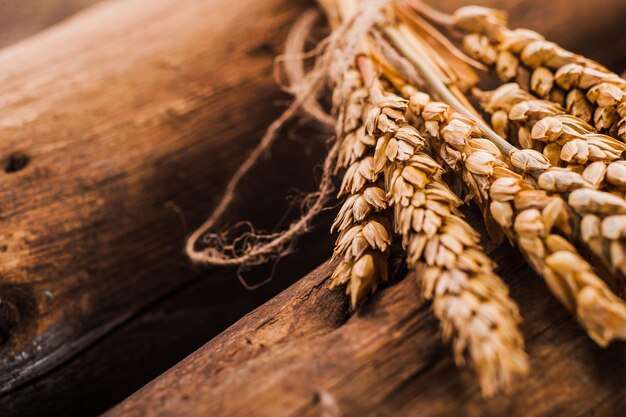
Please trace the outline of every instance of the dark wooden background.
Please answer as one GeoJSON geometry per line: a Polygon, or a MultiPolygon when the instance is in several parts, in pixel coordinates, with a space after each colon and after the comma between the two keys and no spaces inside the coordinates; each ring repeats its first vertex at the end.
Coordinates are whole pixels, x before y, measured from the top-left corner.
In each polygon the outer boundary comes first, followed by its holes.
{"type": "Polygon", "coordinates": [[[26,1],[16,0],[0,0],[0,47],[5,47],[27,37],[35,34],[54,24],[59,22],[73,15],[86,7],[96,3],[101,0],[30,0],[26,1]]]}
{"type": "MultiPolygon", "coordinates": [[[[97,415],[112,407],[208,341],[244,315],[294,282],[328,258],[333,241],[327,232],[332,214],[322,214],[311,234],[302,239],[297,252],[280,262],[271,283],[254,292],[245,291],[234,277],[233,270],[199,271],[188,264],[182,252],[185,235],[204,218],[217,199],[222,185],[252,147],[266,125],[278,115],[288,98],[273,87],[271,68],[273,57],[281,50],[281,37],[288,28],[286,24],[248,53],[249,58],[258,61],[263,68],[254,91],[263,95],[249,99],[260,101],[246,120],[245,138],[236,137],[238,150],[226,153],[227,161],[220,161],[219,170],[202,170],[208,155],[196,155],[195,159],[179,163],[176,167],[192,174],[188,180],[162,179],[162,185],[172,197],[171,221],[159,237],[166,241],[175,273],[180,275],[180,285],[174,285],[157,298],[151,300],[71,358],[42,375],[0,396],[0,416],[80,416],[97,415]],[[202,194],[202,180],[206,181],[212,193],[202,194]],[[205,172],[210,178],[198,178],[198,172],[205,172]]],[[[245,181],[235,205],[229,215],[229,220],[249,219],[261,226],[270,229],[289,221],[280,214],[291,208],[292,215],[298,211],[296,202],[302,193],[314,189],[319,172],[319,164],[325,148],[322,134],[310,128],[295,126],[272,151],[271,158],[264,160],[245,181]]],[[[605,25],[588,23],[590,18],[583,15],[594,8],[581,6],[580,19],[586,24],[574,31],[571,18],[562,20],[562,15],[546,16],[545,10],[555,10],[555,4],[529,8],[522,2],[509,2],[518,21],[546,31],[547,35],[573,49],[597,59],[617,70],[625,69],[626,57],[623,47],[626,41],[619,18],[615,18],[605,25]]],[[[25,2],[18,0],[0,0],[0,46],[6,46],[15,43],[73,15],[97,0],[41,0],[25,2]]],[[[521,293],[518,286],[513,295],[522,300],[523,314],[534,308],[533,295],[545,300],[546,291],[527,267],[515,262],[504,269],[513,281],[533,280],[532,293],[521,293]]],[[[433,364],[435,376],[456,379],[448,358],[433,364]]],[[[614,349],[593,354],[606,370],[617,353],[614,349]]],[[[494,258],[503,263],[516,254],[506,247],[494,249],[494,258]]],[[[261,279],[270,273],[269,268],[253,270],[247,275],[252,280],[261,279]]],[[[544,312],[555,307],[561,321],[568,317],[553,303],[540,306],[544,312]]],[[[217,99],[247,90],[245,84],[230,92],[218,92],[217,99]]],[[[435,348],[437,357],[447,358],[446,348],[435,348]]],[[[620,397],[606,407],[616,408],[624,399],[620,397]]],[[[575,325],[567,323],[565,332],[577,332],[575,325]]],[[[10,185],[10,173],[1,173],[10,185]]],[[[559,2],[561,7],[568,7],[568,2],[559,2]]],[[[206,140],[210,140],[212,132],[206,132],[206,140]]],[[[465,3],[455,0],[450,6],[465,3]]],[[[607,384],[624,382],[607,380],[607,384]]],[[[5,148],[2,159],[8,156],[5,148]]]]}

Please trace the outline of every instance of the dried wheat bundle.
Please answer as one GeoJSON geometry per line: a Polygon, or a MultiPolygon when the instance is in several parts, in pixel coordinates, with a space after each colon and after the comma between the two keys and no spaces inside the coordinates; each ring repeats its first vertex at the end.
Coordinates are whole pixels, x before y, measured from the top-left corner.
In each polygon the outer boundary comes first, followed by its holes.
{"type": "MultiPolygon", "coordinates": [[[[551,166],[547,158],[532,149],[517,149],[507,144],[485,125],[462,97],[459,78],[446,69],[441,57],[424,45],[418,34],[391,17],[388,23],[376,25],[382,32],[373,37],[381,43],[386,36],[396,53],[415,67],[431,89],[465,114],[457,114],[445,103],[425,103],[424,96],[409,87],[402,89],[409,99],[409,108],[432,140],[431,146],[439,144],[439,154],[445,162],[456,168],[486,210],[486,218],[491,230],[501,228],[509,238],[517,244],[535,270],[542,275],[557,298],[572,312],[594,340],[603,346],[616,339],[626,340],[626,305],[594,271],[592,267],[564,237],[585,236],[586,244],[592,246],[589,233],[577,235],[577,226],[584,225],[590,230],[589,218],[616,223],[623,208],[612,199],[622,199],[605,192],[592,189],[592,184],[575,171],[568,171],[551,166]]],[[[453,195],[441,179],[437,164],[420,150],[423,146],[411,135],[400,139],[397,134],[405,122],[394,110],[393,104],[399,101],[379,90],[374,96],[384,97],[391,105],[387,112],[383,106],[372,106],[369,115],[384,115],[382,123],[366,119],[365,125],[380,127],[367,132],[379,135],[376,155],[385,154],[392,163],[385,170],[385,177],[394,210],[395,229],[402,235],[410,266],[420,262],[426,262],[426,295],[430,294],[428,283],[445,285],[441,277],[446,271],[440,264],[456,267],[454,261],[465,262],[471,258],[466,251],[476,250],[478,242],[455,246],[462,256],[445,256],[455,252],[442,243],[433,225],[446,225],[447,215],[456,215],[453,195]],[[427,222],[427,212],[433,222],[427,222]]],[[[595,240],[596,252],[606,251],[607,244],[616,255],[611,261],[617,270],[620,259],[616,250],[623,247],[620,233],[614,233],[610,242],[603,237],[595,240]]],[[[485,394],[507,385],[492,375],[481,382],[485,394]]],[[[460,323],[438,311],[435,297],[435,311],[443,322],[460,323]]],[[[404,62],[389,71],[407,75],[404,62]]],[[[522,362],[517,362],[511,374],[523,372],[522,362]]],[[[383,168],[380,158],[375,155],[373,165],[383,168]]],[[[479,374],[483,375],[476,359],[470,357],[479,374]]],[[[395,66],[376,56],[383,67],[395,66]]],[[[577,134],[598,134],[588,129],[577,134]]],[[[502,316],[510,320],[513,314],[509,311],[502,316]]],[[[617,159],[616,155],[606,158],[607,162],[617,159]]]]}
{"type": "MultiPolygon", "coordinates": [[[[493,91],[479,94],[484,109],[491,114],[494,128],[517,142],[522,147],[535,149],[543,152],[553,167],[562,166],[579,175],[596,190],[609,191],[611,195],[603,193],[592,193],[603,200],[612,201],[619,207],[623,206],[613,195],[623,199],[626,183],[626,161],[621,160],[621,154],[626,150],[626,146],[612,137],[596,133],[592,127],[574,116],[565,114],[560,106],[549,101],[536,99],[516,84],[506,84],[493,91]]],[[[618,284],[622,287],[626,272],[623,253],[626,249],[625,242],[607,227],[620,227],[616,220],[621,218],[623,209],[619,208],[611,212],[592,212],[578,204],[573,204],[581,219],[576,228],[580,233],[576,234],[581,243],[593,253],[598,261],[618,279],[618,284]],[[603,229],[601,225],[604,220],[607,225],[603,229]]],[[[592,192],[581,190],[576,192],[574,197],[592,192]]],[[[577,183],[582,183],[579,177],[577,183]]],[[[542,181],[542,186],[548,181],[542,181]]]]}
{"type": "MultiPolygon", "coordinates": [[[[430,157],[420,151],[426,144],[415,128],[409,125],[404,116],[408,109],[408,101],[387,91],[375,74],[371,60],[361,55],[358,59],[360,69],[366,76],[369,93],[363,113],[364,135],[375,135],[379,137],[374,157],[367,165],[367,173],[373,178],[383,171],[390,204],[394,206],[394,229],[402,237],[403,245],[407,252],[407,263],[411,269],[417,269],[424,263],[427,268],[418,276],[424,297],[433,302],[433,311],[441,322],[444,340],[453,342],[456,363],[460,366],[469,365],[477,372],[483,393],[486,397],[500,390],[509,390],[514,377],[528,372],[528,362],[521,333],[518,327],[520,318],[517,306],[509,297],[507,287],[493,271],[495,265],[482,251],[479,244],[480,236],[462,218],[458,208],[463,203],[448,188],[439,175],[444,171],[430,157]]],[[[353,182],[350,167],[344,176],[343,184],[353,182]]],[[[368,270],[368,276],[374,276],[379,272],[372,265],[368,270]]],[[[346,267],[340,266],[338,277],[347,276],[346,267]]],[[[371,236],[377,242],[381,237],[371,236]]],[[[336,279],[336,283],[342,283],[343,279],[336,279]]]]}
{"type": "MultiPolygon", "coordinates": [[[[395,231],[403,245],[409,268],[415,270],[424,298],[431,300],[434,313],[440,321],[444,339],[452,343],[456,363],[474,368],[485,396],[510,389],[512,380],[529,370],[519,325],[521,318],[505,284],[494,272],[495,265],[480,247],[480,236],[462,217],[459,209],[463,203],[443,178],[444,166],[457,173],[469,192],[465,201],[476,201],[482,209],[487,229],[496,241],[508,236],[558,299],[574,315],[593,340],[603,347],[614,340],[626,340],[626,303],[612,292],[611,285],[626,277],[626,162],[622,158],[626,145],[609,135],[626,138],[625,82],[595,62],[563,50],[530,31],[507,29],[504,15],[493,10],[473,7],[459,9],[453,16],[441,14],[415,0],[318,0],[328,19],[332,32],[310,55],[295,50],[293,55],[314,56],[310,71],[292,61],[286,70],[295,102],[271,128],[254,155],[260,154],[272,141],[279,126],[299,109],[335,132],[336,140],[324,165],[323,182],[309,211],[283,233],[259,237],[249,249],[232,254],[226,241],[199,251],[194,245],[211,227],[229,202],[227,195],[209,221],[190,239],[189,254],[197,262],[221,265],[252,265],[283,255],[321,207],[331,189],[330,176],[342,172],[339,196],[345,198],[331,229],[339,232],[333,255],[339,261],[330,285],[345,286],[353,310],[388,277],[388,253],[395,231]],[[465,96],[480,80],[473,68],[486,72],[485,64],[494,68],[502,81],[521,80],[530,69],[528,87],[538,98],[524,90],[525,86],[510,83],[488,93],[474,89],[484,110],[491,115],[492,128],[465,96]],[[430,25],[429,20],[465,32],[463,43],[470,56],[464,55],[445,35],[430,25]],[[592,265],[608,269],[604,281],[592,265]],[[324,96],[332,90],[332,106],[327,106],[324,96]]],[[[312,19],[304,20],[289,44],[303,47],[312,19]]],[[[228,186],[231,195],[239,177],[228,186]]]]}
{"type": "MultiPolygon", "coordinates": [[[[382,131],[376,149],[377,160],[386,160],[390,162],[385,169],[385,180],[390,202],[394,207],[395,230],[402,238],[403,246],[407,252],[407,263],[410,269],[417,270],[423,296],[433,302],[433,311],[441,322],[444,340],[452,342],[458,366],[469,365],[477,372],[483,394],[489,396],[500,390],[508,391],[515,376],[524,375],[528,370],[528,362],[518,325],[520,318],[517,306],[508,296],[508,288],[494,272],[495,265],[480,248],[480,235],[464,221],[458,209],[463,203],[448,187],[441,177],[443,170],[431,157],[421,151],[427,144],[415,129],[402,119],[391,135],[382,131]]],[[[371,124],[380,125],[380,119],[374,119],[371,124]]],[[[379,81],[373,80],[374,85],[380,86],[379,81]]],[[[368,114],[381,116],[377,111],[368,114]]],[[[387,93],[388,101],[393,96],[387,93]]],[[[383,126],[389,125],[385,120],[383,126]]]]}
{"type": "MultiPolygon", "coordinates": [[[[593,190],[593,184],[587,181],[578,171],[551,166],[547,158],[532,149],[519,150],[505,141],[469,109],[466,101],[458,100],[455,94],[438,78],[437,71],[431,64],[435,59],[419,59],[419,54],[428,56],[426,49],[415,44],[411,45],[402,38],[400,31],[387,30],[395,39],[396,43],[428,77],[436,92],[457,109],[463,111],[466,117],[490,139],[509,161],[515,169],[524,173],[527,180],[544,191],[558,194],[576,215],[573,219],[575,234],[569,238],[579,241],[589,252],[595,254],[594,261],[612,273],[605,275],[608,281],[621,289],[625,277],[624,256],[626,249],[626,239],[599,226],[605,221],[619,229],[618,225],[622,220],[624,200],[620,195],[616,196],[601,190],[593,190]]],[[[531,116],[538,117],[544,116],[542,112],[558,111],[558,104],[547,101],[539,101],[538,110],[527,102],[516,103],[514,117],[521,119],[531,116]],[[534,116],[532,110],[538,111],[534,116]]],[[[516,89],[509,97],[515,100],[519,98],[520,89],[516,89]]],[[[610,138],[600,135],[606,145],[610,138]]],[[[616,164],[611,171],[621,168],[622,164],[616,164]]],[[[445,67],[446,62],[437,61],[437,65],[445,67]]],[[[448,72],[444,67],[442,74],[448,72]]],[[[619,190],[610,190],[619,194],[619,190]]],[[[528,93],[522,98],[529,98],[528,93]]],[[[592,168],[597,169],[597,164],[592,168]]]]}
{"type": "Polygon", "coordinates": [[[488,222],[494,220],[517,245],[536,271],[543,276],[552,292],[569,309],[573,312],[592,338],[603,347],[614,339],[626,339],[626,304],[616,296],[570,243],[560,235],[572,235],[573,214],[565,200],[557,195],[551,195],[530,185],[522,176],[514,172],[511,164],[492,143],[484,138],[484,132],[470,119],[453,111],[448,105],[438,102],[431,102],[422,106],[412,106],[422,119],[426,130],[438,147],[438,155],[462,177],[487,210],[485,214],[488,222]]]}
{"type": "Polygon", "coordinates": [[[475,6],[459,8],[451,18],[451,24],[466,33],[463,42],[465,49],[471,56],[485,64],[494,68],[499,78],[505,82],[517,79],[527,84],[530,90],[538,96],[553,101],[566,107],[567,111],[587,122],[592,122],[598,131],[626,140],[626,80],[594,61],[568,51],[553,43],[546,40],[541,34],[525,29],[510,30],[507,26],[506,14],[501,11],[475,6]],[[530,78],[525,74],[530,71],[530,78]]]}

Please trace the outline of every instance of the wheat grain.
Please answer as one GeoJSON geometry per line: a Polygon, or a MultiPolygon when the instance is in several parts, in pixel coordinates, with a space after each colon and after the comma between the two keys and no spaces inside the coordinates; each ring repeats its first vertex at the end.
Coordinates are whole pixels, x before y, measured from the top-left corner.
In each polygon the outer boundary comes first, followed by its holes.
{"type": "MultiPolygon", "coordinates": [[[[566,166],[572,173],[564,173],[558,170],[553,170],[542,175],[539,184],[548,190],[566,192],[575,188],[569,183],[574,182],[583,188],[590,187],[606,191],[623,198],[626,190],[626,161],[621,160],[621,155],[626,149],[624,144],[609,136],[598,134],[590,125],[571,115],[564,114],[563,109],[550,102],[535,99],[516,84],[505,84],[492,92],[480,94],[483,108],[492,114],[503,113],[507,115],[507,122],[502,122],[503,117],[495,117],[500,129],[512,131],[509,137],[515,138],[516,131],[519,146],[541,150],[553,166],[566,166]],[[566,175],[569,179],[564,181],[566,175]]],[[[579,234],[579,239],[613,275],[618,277],[617,283],[621,286],[626,278],[626,267],[623,254],[626,249],[626,243],[621,236],[601,233],[601,228],[591,227],[591,215],[580,204],[576,204],[575,208],[582,221],[581,228],[585,233],[579,234]]],[[[603,201],[609,197],[599,192],[596,197],[603,201]]],[[[590,191],[578,191],[573,195],[582,194],[588,195],[590,191]]],[[[604,216],[620,212],[602,212],[604,216]]],[[[618,210],[615,205],[611,205],[613,210],[618,210]]]]}
{"type": "Polygon", "coordinates": [[[332,257],[341,259],[331,278],[331,287],[345,286],[353,310],[369,294],[375,292],[380,282],[386,281],[388,276],[387,254],[391,239],[391,227],[386,196],[379,178],[380,170],[376,170],[373,155],[375,140],[362,121],[369,98],[369,89],[365,86],[358,70],[354,68],[345,74],[337,85],[334,94],[334,100],[337,104],[338,128],[341,134],[337,170],[345,168],[338,197],[346,197],[330,231],[340,231],[332,257]]]}
{"type": "Polygon", "coordinates": [[[460,8],[453,14],[452,21],[455,27],[467,33],[463,43],[467,52],[473,57],[486,65],[494,67],[497,75],[502,81],[507,82],[523,76],[522,67],[532,71],[529,88],[539,97],[556,101],[562,105],[564,96],[567,111],[587,122],[593,122],[598,131],[612,135],[626,142],[626,81],[614,73],[594,61],[568,51],[553,43],[548,41],[538,33],[523,29],[511,30],[507,28],[506,16],[502,12],[482,7],[471,6],[460,8]]]}
{"type": "Polygon", "coordinates": [[[509,298],[507,287],[493,271],[494,264],[482,251],[479,245],[480,236],[462,218],[457,208],[463,203],[445,184],[440,177],[443,170],[431,157],[423,153],[415,153],[405,162],[396,164],[387,170],[386,179],[395,209],[395,229],[403,238],[403,245],[407,251],[407,264],[414,269],[423,263],[427,266],[420,278],[423,296],[433,302],[433,311],[440,321],[444,340],[452,342],[455,360],[459,367],[468,364],[477,372],[483,395],[489,396],[500,390],[510,391],[513,377],[526,374],[528,367],[528,361],[523,348],[523,339],[518,327],[520,317],[516,304],[509,298]]]}
{"type": "Polygon", "coordinates": [[[385,91],[380,83],[373,78],[374,68],[368,57],[362,56],[355,59],[359,68],[348,72],[334,90],[333,101],[338,109],[340,129],[344,132],[338,159],[338,168],[346,168],[338,196],[348,195],[331,229],[340,231],[333,257],[342,259],[332,275],[332,287],[346,285],[346,291],[350,296],[353,309],[369,294],[374,292],[380,282],[387,280],[388,272],[387,260],[388,248],[391,242],[391,226],[388,213],[383,212],[387,207],[387,199],[378,178],[387,164],[385,158],[374,158],[375,134],[387,137],[399,146],[396,150],[398,155],[408,155],[407,142],[395,139],[406,136],[403,127],[406,123],[404,116],[409,102],[385,91]],[[367,74],[368,80],[365,84],[361,73],[367,74]]]}
{"type": "MultiPolygon", "coordinates": [[[[390,202],[394,207],[394,219],[395,231],[402,236],[403,246],[407,252],[407,265],[414,270],[425,264],[425,270],[418,275],[424,298],[432,300],[434,313],[440,321],[444,340],[452,342],[455,360],[458,366],[470,365],[477,373],[483,395],[489,396],[500,390],[509,391],[514,377],[526,374],[528,370],[528,360],[524,350],[523,338],[518,327],[520,320],[518,308],[508,295],[508,288],[494,272],[495,265],[480,248],[480,235],[464,221],[458,209],[463,203],[448,187],[441,177],[443,170],[431,157],[420,151],[427,145],[415,128],[401,121],[392,135],[384,135],[378,140],[375,159],[386,159],[392,163],[385,170],[385,180],[390,202]]],[[[423,95],[413,91],[407,91],[414,107],[423,95]]]]}
{"type": "MultiPolygon", "coordinates": [[[[513,171],[510,164],[492,143],[484,139],[481,131],[472,120],[455,112],[444,103],[432,102],[422,106],[418,114],[434,143],[438,145],[438,155],[459,174],[486,210],[485,215],[487,224],[496,223],[519,248],[534,269],[542,276],[553,293],[576,317],[591,337],[599,344],[604,346],[614,339],[626,339],[626,306],[593,271],[592,267],[581,257],[577,250],[560,235],[571,236],[576,219],[570,205],[582,212],[588,210],[597,216],[604,211],[616,215],[616,208],[623,206],[613,201],[600,200],[599,196],[588,196],[586,192],[595,190],[580,189],[584,196],[572,191],[569,197],[569,204],[559,195],[552,195],[531,185],[521,176],[513,171]]],[[[554,191],[559,187],[573,187],[573,181],[555,176],[556,180],[543,186],[554,191]]],[[[611,194],[595,191],[605,197],[611,194]]],[[[419,111],[420,105],[410,107],[419,111]]],[[[549,180],[540,178],[541,183],[549,180]]]]}
{"type": "Polygon", "coordinates": [[[626,190],[626,169],[620,155],[626,150],[626,144],[606,135],[599,134],[592,126],[577,117],[567,114],[561,106],[550,101],[537,99],[514,83],[509,83],[489,92],[480,92],[474,95],[479,97],[482,108],[492,115],[492,121],[495,129],[515,142],[520,147],[542,151],[552,166],[568,167],[570,170],[581,173],[583,177],[592,183],[595,188],[623,194],[626,190]]]}
{"type": "Polygon", "coordinates": [[[462,203],[439,178],[442,169],[426,154],[415,154],[407,163],[398,165],[390,174],[389,182],[396,210],[396,230],[402,234],[410,266],[414,268],[423,261],[427,266],[421,280],[424,298],[433,300],[433,311],[441,322],[444,340],[452,340],[456,362],[459,366],[469,363],[476,370],[484,396],[489,396],[498,390],[509,390],[514,376],[526,374],[528,367],[527,357],[523,349],[523,340],[518,328],[520,319],[517,307],[509,298],[507,286],[494,274],[492,261],[483,254],[479,245],[479,236],[459,215],[457,208],[462,203]],[[407,172],[413,172],[414,179],[407,172]]]}

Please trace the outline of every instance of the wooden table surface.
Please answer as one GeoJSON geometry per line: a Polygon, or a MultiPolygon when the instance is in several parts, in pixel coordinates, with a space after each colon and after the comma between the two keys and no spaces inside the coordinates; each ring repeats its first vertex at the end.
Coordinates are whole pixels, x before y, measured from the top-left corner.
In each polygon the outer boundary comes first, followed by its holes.
{"type": "MultiPolygon", "coordinates": [[[[312,233],[301,240],[298,251],[280,263],[273,282],[255,293],[243,290],[231,270],[199,271],[189,265],[181,250],[185,235],[207,215],[227,179],[288,100],[274,85],[271,68],[289,24],[307,4],[281,0],[253,4],[264,12],[252,14],[243,5],[224,15],[224,1],[112,0],[0,53],[0,155],[5,162],[11,155],[24,154],[30,158],[24,170],[2,173],[2,236],[10,236],[3,259],[0,297],[19,312],[19,327],[12,316],[0,327],[4,341],[0,353],[5,369],[18,369],[18,380],[3,372],[5,382],[18,381],[12,390],[0,395],[1,416],[94,416],[112,407],[208,341],[231,324],[326,260],[333,243],[327,232],[332,213],[323,214],[312,233]],[[169,4],[182,7],[187,3],[205,12],[178,26],[157,8],[169,4]],[[147,18],[110,18],[108,25],[97,25],[102,10],[140,10],[144,7],[155,12],[147,18]],[[194,84],[200,89],[201,98],[185,111],[175,101],[194,84]],[[233,35],[211,38],[211,18],[231,23],[233,35]],[[38,359],[59,349],[63,353],[44,367],[38,359]],[[28,119],[33,106],[39,109],[41,122],[28,119]],[[30,368],[10,368],[15,360],[33,364],[30,368]],[[21,264],[6,262],[11,256],[28,262],[21,264]],[[176,57],[186,64],[174,71],[176,57]],[[71,36],[81,26],[85,37],[71,36]],[[219,43],[234,37],[238,44],[219,43]],[[91,187],[95,177],[103,187],[91,187]],[[142,76],[148,68],[153,80],[142,76]],[[48,292],[57,298],[50,304],[48,292]]],[[[533,415],[616,415],[624,404],[622,374],[606,370],[623,368],[623,345],[601,350],[591,344],[512,249],[501,247],[495,253],[527,320],[524,326],[534,371],[515,397],[486,404],[478,398],[471,376],[452,367],[448,349],[437,344],[435,323],[415,296],[410,279],[384,290],[363,312],[349,320],[341,296],[321,292],[327,275],[319,272],[296,286],[301,290],[313,285],[331,310],[322,319],[332,318],[310,342],[322,347],[329,333],[394,324],[383,317],[408,320],[406,342],[384,347],[404,352],[397,364],[405,368],[392,395],[389,385],[373,394],[364,384],[336,389],[337,404],[360,412],[374,406],[383,414],[410,415],[420,410],[429,415],[528,412],[533,415]],[[549,405],[534,409],[536,401],[549,405]]],[[[268,158],[246,179],[228,220],[249,219],[273,229],[290,206],[283,196],[314,189],[325,145],[319,131],[299,129],[284,136],[268,158]]],[[[618,0],[551,2],[504,2],[518,22],[542,31],[555,40],[621,70],[626,64],[623,29],[624,3],[618,0]]],[[[58,21],[95,0],[39,0],[43,6],[25,10],[23,2],[0,0],[0,43],[7,45],[58,21]]],[[[151,416],[151,401],[162,391],[149,387],[121,407],[151,416]]],[[[291,398],[307,413],[317,413],[323,392],[300,391],[291,398]]],[[[334,379],[351,369],[356,377],[369,370],[367,363],[357,361],[329,371],[334,379]]],[[[311,356],[292,356],[297,372],[310,370],[311,356]]],[[[251,271],[252,280],[267,276],[268,269],[251,271]]],[[[358,343],[344,347],[350,355],[357,355],[358,343]]],[[[226,333],[237,340],[239,325],[226,333]]],[[[245,366],[259,364],[256,352],[245,366]]],[[[180,374],[185,362],[165,376],[180,374]]],[[[216,346],[228,336],[221,336],[209,346],[216,346]]],[[[465,2],[456,0],[445,3],[451,7],[465,2]]],[[[246,388],[231,381],[232,390],[246,388]]],[[[188,363],[201,360],[198,351],[188,363]]]]}

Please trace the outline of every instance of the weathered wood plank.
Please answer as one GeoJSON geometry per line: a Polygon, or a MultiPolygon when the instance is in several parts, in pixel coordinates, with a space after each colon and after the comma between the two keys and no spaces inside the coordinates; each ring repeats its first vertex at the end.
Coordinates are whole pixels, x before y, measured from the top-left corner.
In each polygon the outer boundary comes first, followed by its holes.
{"type": "Polygon", "coordinates": [[[0,47],[4,47],[34,34],[48,27],[61,21],[79,11],[101,0],[29,0],[27,4],[22,0],[2,0],[0,3],[0,47]]]}
{"type": "MultiPolygon", "coordinates": [[[[276,0],[267,2],[165,1],[113,0],[37,37],[0,53],[0,151],[5,161],[20,159],[8,156],[27,155],[29,162],[23,170],[2,174],[4,187],[0,194],[3,239],[0,295],[4,301],[0,321],[4,343],[0,364],[7,388],[57,365],[131,316],[139,323],[153,311],[145,306],[180,296],[173,291],[197,280],[197,272],[189,267],[180,249],[186,232],[178,214],[182,212],[191,228],[200,222],[214,202],[224,182],[278,111],[281,103],[271,76],[271,63],[287,27],[303,4],[276,0]]],[[[140,381],[114,367],[125,354],[141,358],[146,374],[136,378],[150,378],[172,362],[150,360],[167,351],[147,354],[141,337],[123,329],[84,355],[100,352],[100,369],[79,366],[65,374],[50,374],[18,399],[10,393],[0,399],[1,404],[32,404],[29,414],[15,405],[14,415],[43,415],[41,387],[45,387],[47,404],[62,409],[60,392],[88,383],[90,375],[106,374],[109,388],[127,380],[140,381]]],[[[591,2],[575,0],[557,15],[562,28],[550,30],[549,12],[564,5],[556,2],[510,2],[514,16],[526,19],[525,8],[534,5],[531,16],[542,15],[537,24],[516,20],[544,32],[576,50],[606,62],[622,62],[619,54],[600,47],[590,34],[613,34],[617,45],[623,38],[619,23],[625,4],[614,0],[591,2]],[[591,8],[605,15],[589,14],[591,8]]],[[[259,175],[249,179],[249,194],[235,205],[233,218],[254,218],[267,227],[275,226],[285,186],[306,174],[301,189],[310,189],[313,176],[307,164],[286,165],[287,170],[275,169],[268,180],[259,175]],[[263,190],[272,204],[260,205],[252,192],[263,190]]],[[[202,342],[197,325],[163,319],[150,330],[138,326],[149,341],[175,337],[187,341],[188,352],[202,342]]],[[[281,286],[280,279],[271,291],[256,293],[254,301],[212,306],[233,320],[281,286]]],[[[290,264],[293,281],[301,268],[322,257],[330,246],[318,243],[302,246],[303,261],[290,264]]],[[[219,286],[198,286],[199,290],[220,291],[219,286]]],[[[228,294],[234,299],[242,297],[230,285],[228,294]]],[[[74,401],[75,415],[84,414],[74,401]]],[[[448,358],[443,349],[434,356],[448,358]]],[[[300,152],[300,145],[284,151],[300,152]]],[[[199,295],[196,302],[212,302],[199,295]]]]}
{"type": "MultiPolygon", "coordinates": [[[[50,372],[0,396],[1,417],[79,417],[99,415],[124,399],[182,359],[240,318],[305,274],[302,270],[309,269],[323,261],[332,245],[332,238],[328,233],[331,214],[327,212],[320,219],[312,233],[303,237],[300,243],[306,250],[306,257],[301,249],[277,264],[273,281],[258,290],[246,291],[235,278],[232,270],[218,270],[201,273],[191,268],[187,271],[191,279],[182,287],[143,309],[135,316],[77,355],[50,372]]],[[[287,162],[302,144],[286,140],[274,147],[271,159],[266,160],[245,179],[239,206],[248,206],[243,202],[255,201],[259,187],[253,179],[261,173],[275,172],[271,168],[277,160],[287,162]]],[[[311,174],[313,161],[305,159],[301,170],[289,173],[294,177],[299,175],[305,178],[311,174]]],[[[285,203],[278,196],[286,192],[286,185],[272,179],[272,184],[280,184],[272,201],[278,207],[285,203]]],[[[260,271],[251,271],[248,275],[252,279],[261,272],[268,273],[268,267],[260,271]]],[[[244,208],[240,207],[236,211],[243,213],[244,208]]],[[[260,280],[268,275],[260,275],[260,280]]]]}
{"type": "MultiPolygon", "coordinates": [[[[210,1],[130,0],[105,2],[77,18],[0,52],[0,150],[4,162],[21,158],[27,161],[23,169],[2,173],[0,240],[1,314],[0,389],[7,389],[52,367],[132,315],[195,276],[181,250],[186,232],[179,213],[192,225],[200,222],[227,177],[246,155],[240,151],[252,146],[264,128],[265,121],[275,117],[281,106],[270,105],[279,98],[271,75],[274,54],[271,39],[279,40],[302,6],[283,0],[228,3],[210,1]],[[248,23],[232,31],[247,15],[248,23]]],[[[259,218],[273,218],[275,207],[259,208],[259,218]]],[[[313,182],[313,173],[307,173],[308,183],[313,182]]]]}
{"type": "Polygon", "coordinates": [[[436,322],[418,296],[418,288],[412,276],[382,290],[362,309],[350,318],[343,296],[328,289],[329,265],[324,265],[240,321],[108,413],[108,417],[131,416],[295,416],[387,416],[491,416],[622,415],[617,406],[625,395],[626,375],[620,371],[626,364],[626,352],[622,343],[604,350],[596,346],[551,296],[540,279],[531,272],[517,253],[503,247],[489,251],[499,261],[526,320],[523,326],[533,369],[528,378],[519,382],[513,395],[483,401],[472,374],[455,368],[448,349],[440,345],[436,322]]]}

